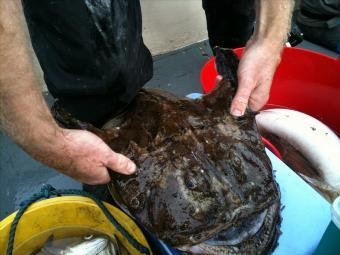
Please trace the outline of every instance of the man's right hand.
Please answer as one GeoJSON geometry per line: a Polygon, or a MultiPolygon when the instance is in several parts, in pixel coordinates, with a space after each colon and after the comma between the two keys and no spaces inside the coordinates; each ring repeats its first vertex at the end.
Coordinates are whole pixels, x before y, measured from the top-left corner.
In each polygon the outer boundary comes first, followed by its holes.
{"type": "Polygon", "coordinates": [[[133,162],[122,155],[114,152],[98,137],[88,131],[61,129],[53,119],[39,88],[38,84],[42,83],[38,78],[32,64],[32,54],[33,50],[30,43],[27,39],[29,37],[22,8],[22,1],[18,0],[12,1],[0,0],[0,54],[1,58],[0,65],[0,127],[19,145],[28,153],[35,158],[69,176],[87,184],[103,184],[110,181],[109,169],[124,174],[132,174],[136,168],[133,162]]]}
{"type": "Polygon", "coordinates": [[[60,131],[56,142],[60,144],[60,146],[55,146],[52,144],[55,150],[61,150],[53,152],[45,158],[39,159],[50,166],[57,169],[61,172],[83,183],[92,185],[109,183],[110,179],[109,171],[113,170],[114,171],[123,174],[131,174],[135,172],[136,168],[135,164],[129,159],[121,154],[113,152],[99,137],[87,131],[79,130],[60,129],[60,131]],[[56,154],[56,158],[52,157],[56,154]]]}

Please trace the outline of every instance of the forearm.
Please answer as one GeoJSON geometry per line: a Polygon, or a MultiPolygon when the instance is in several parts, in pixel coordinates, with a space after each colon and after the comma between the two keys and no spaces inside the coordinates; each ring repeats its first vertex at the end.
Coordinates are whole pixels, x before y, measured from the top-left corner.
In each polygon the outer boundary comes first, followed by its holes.
{"type": "Polygon", "coordinates": [[[252,37],[248,42],[243,54],[238,70],[239,85],[230,110],[232,115],[239,116],[243,115],[248,105],[252,111],[259,111],[265,104],[268,100],[272,81],[277,67],[281,59],[281,53],[287,39],[288,33],[290,29],[291,21],[291,17],[294,5],[294,0],[256,0],[256,24],[255,31],[252,37]]]}
{"type": "Polygon", "coordinates": [[[20,0],[0,0],[0,119],[2,128],[16,142],[32,155],[38,157],[41,155],[40,151],[45,150],[50,150],[49,141],[58,134],[59,129],[52,117],[41,93],[39,87],[39,81],[33,69],[32,56],[33,51],[31,47],[29,38],[20,0]]]}
{"type": "Polygon", "coordinates": [[[253,36],[253,40],[265,43],[270,47],[277,49],[282,49],[287,39],[291,24],[291,17],[294,6],[294,0],[256,0],[256,24],[255,31],[253,36]]]}
{"type": "Polygon", "coordinates": [[[13,140],[17,143],[32,156],[38,160],[82,182],[89,184],[103,184],[109,182],[110,178],[107,167],[121,174],[132,174],[136,169],[134,163],[124,156],[114,152],[99,138],[90,132],[78,130],[71,130],[59,128],[52,116],[39,89],[39,81],[34,71],[32,60],[33,51],[30,42],[20,0],[0,0],[0,122],[2,129],[11,136],[13,140]]]}

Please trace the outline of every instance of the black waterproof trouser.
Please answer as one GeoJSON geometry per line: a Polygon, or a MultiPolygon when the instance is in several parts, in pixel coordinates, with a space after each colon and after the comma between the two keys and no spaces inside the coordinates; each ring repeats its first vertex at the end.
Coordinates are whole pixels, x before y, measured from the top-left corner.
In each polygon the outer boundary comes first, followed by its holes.
{"type": "Polygon", "coordinates": [[[305,38],[312,42],[322,45],[340,54],[340,0],[302,0],[301,3],[300,10],[297,17],[297,23],[299,27],[303,33],[305,38]]]}
{"type": "Polygon", "coordinates": [[[203,7],[206,13],[207,25],[210,46],[213,48],[217,46],[229,48],[233,48],[244,47],[253,32],[255,17],[255,11],[254,0],[203,0],[203,7]]]}
{"type": "MultiPolygon", "coordinates": [[[[143,43],[141,11],[139,0],[24,0],[24,9],[33,46],[44,73],[45,81],[51,94],[58,99],[59,104],[80,120],[87,121],[99,126],[111,115],[116,114],[128,105],[142,86],[152,77],[153,67],[150,53],[143,43]]],[[[234,48],[244,46],[252,33],[254,18],[254,0],[203,0],[203,6],[206,13],[208,31],[211,47],[218,46],[234,48]]]]}

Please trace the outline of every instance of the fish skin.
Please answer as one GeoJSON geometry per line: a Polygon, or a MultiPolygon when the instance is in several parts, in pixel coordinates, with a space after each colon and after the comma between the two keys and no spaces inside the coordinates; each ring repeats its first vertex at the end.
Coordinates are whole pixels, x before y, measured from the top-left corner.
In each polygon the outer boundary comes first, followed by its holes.
{"type": "MultiPolygon", "coordinates": [[[[157,237],[174,247],[187,247],[199,245],[234,226],[240,225],[242,221],[262,212],[275,205],[280,209],[280,197],[278,187],[274,179],[271,163],[267,155],[255,122],[255,113],[247,109],[243,117],[234,117],[228,112],[238,84],[237,75],[238,58],[230,49],[216,49],[216,64],[222,80],[212,92],[197,100],[192,100],[154,89],[142,89],[125,112],[109,121],[102,129],[75,120],[71,117],[61,113],[61,109],[54,109],[54,116],[65,125],[88,130],[98,135],[115,151],[127,156],[136,163],[137,173],[127,176],[110,171],[112,181],[107,185],[116,203],[127,213],[157,237]]],[[[236,246],[216,247],[207,247],[216,253],[228,250],[232,254],[265,254],[275,247],[279,233],[278,228],[280,221],[280,210],[275,210],[267,217],[266,233],[258,239],[254,237],[236,246]]]]}
{"type": "Polygon", "coordinates": [[[63,248],[58,248],[53,246],[51,241],[48,241],[42,249],[43,254],[50,255],[115,255],[119,254],[115,252],[115,248],[112,243],[111,245],[109,240],[105,238],[98,237],[90,240],[83,241],[79,244],[63,248]]]}
{"type": "Polygon", "coordinates": [[[138,170],[134,175],[124,176],[111,172],[112,181],[109,185],[111,193],[118,204],[128,213],[161,239],[175,247],[198,244],[220,232],[255,214],[259,213],[279,200],[279,193],[273,177],[270,160],[267,156],[255,123],[255,113],[248,110],[243,118],[235,118],[229,114],[230,105],[237,88],[237,68],[238,60],[232,51],[217,49],[217,68],[223,77],[218,87],[200,100],[192,100],[176,96],[166,92],[153,89],[141,90],[127,112],[115,121],[115,126],[106,125],[107,134],[105,140],[113,150],[128,156],[136,163],[138,170]]]}

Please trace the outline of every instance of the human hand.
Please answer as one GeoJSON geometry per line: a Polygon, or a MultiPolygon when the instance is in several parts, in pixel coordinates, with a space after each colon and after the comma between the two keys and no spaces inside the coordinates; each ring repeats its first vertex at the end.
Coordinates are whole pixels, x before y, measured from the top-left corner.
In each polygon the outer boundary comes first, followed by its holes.
{"type": "Polygon", "coordinates": [[[282,46],[274,46],[269,43],[250,40],[245,49],[238,68],[238,88],[230,109],[231,114],[235,116],[243,116],[248,105],[252,111],[256,111],[260,110],[265,105],[269,98],[269,94],[274,74],[281,59],[282,46]]]}
{"type": "Polygon", "coordinates": [[[79,130],[60,129],[59,142],[58,142],[62,147],[56,146],[56,151],[50,154],[56,156],[53,160],[49,159],[43,161],[52,167],[69,176],[83,183],[92,185],[109,183],[110,179],[109,172],[111,170],[123,174],[131,174],[135,172],[136,168],[135,164],[129,159],[121,154],[115,153],[97,136],[87,131],[79,130]]]}

